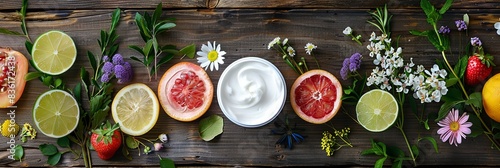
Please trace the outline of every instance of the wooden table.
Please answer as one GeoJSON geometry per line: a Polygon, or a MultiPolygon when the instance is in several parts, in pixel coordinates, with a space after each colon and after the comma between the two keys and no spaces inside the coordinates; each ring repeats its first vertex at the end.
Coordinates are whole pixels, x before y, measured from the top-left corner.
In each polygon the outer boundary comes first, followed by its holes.
{"type": "MultiPolygon", "coordinates": [[[[414,62],[430,67],[436,59],[441,59],[440,53],[424,38],[409,35],[409,30],[418,29],[430,29],[420,8],[418,0],[377,1],[351,0],[320,0],[300,1],[262,0],[250,1],[228,0],[170,0],[162,2],[165,9],[162,17],[176,17],[177,27],[160,35],[160,44],[170,44],[183,46],[194,43],[198,49],[208,41],[217,41],[227,53],[225,62],[219,71],[208,72],[215,87],[223,70],[231,63],[240,58],[252,56],[265,58],[276,65],[284,76],[289,88],[298,75],[289,68],[275,51],[267,49],[267,44],[275,37],[289,38],[299,54],[303,55],[301,47],[309,41],[319,46],[315,54],[321,61],[321,67],[339,77],[343,59],[356,52],[362,53],[366,58],[363,66],[368,73],[373,67],[366,48],[367,40],[371,32],[378,30],[366,22],[370,18],[369,11],[387,4],[390,12],[394,15],[392,22],[393,37],[401,36],[400,43],[406,58],[413,57],[414,62]],[[364,45],[360,46],[341,33],[347,25],[351,27],[359,34],[363,35],[364,45]]],[[[351,127],[350,139],[355,147],[346,147],[337,152],[331,158],[326,156],[320,145],[322,132],[331,129],[325,125],[314,125],[305,122],[295,115],[288,100],[279,117],[281,120],[288,113],[292,122],[305,129],[302,133],[308,138],[302,143],[298,144],[291,150],[276,147],[275,142],[280,136],[269,133],[274,126],[270,124],[257,128],[243,128],[229,121],[222,113],[215,98],[205,117],[211,114],[217,114],[224,117],[224,133],[212,141],[206,143],[198,135],[198,120],[186,123],[170,119],[162,110],[155,128],[142,137],[153,139],[160,133],[168,133],[170,139],[163,151],[137,156],[137,151],[132,151],[133,161],[127,160],[119,154],[107,162],[102,160],[92,151],[93,166],[159,166],[158,155],[172,159],[177,166],[328,166],[332,165],[353,166],[372,166],[378,157],[360,155],[361,151],[370,148],[370,138],[402,149],[408,154],[404,141],[399,131],[393,128],[381,133],[371,133],[355,123],[345,113],[339,113],[332,121],[336,128],[351,127]]],[[[98,52],[99,48],[97,41],[101,29],[109,29],[111,12],[116,8],[122,8],[122,19],[118,29],[120,46],[119,53],[127,57],[138,54],[128,48],[129,45],[143,45],[137,28],[133,19],[136,12],[152,12],[160,1],[114,0],[97,0],[75,1],[53,0],[30,0],[28,12],[28,24],[30,35],[34,38],[49,30],[61,30],[70,35],[75,41],[78,51],[78,57],[74,66],[61,77],[65,79],[70,87],[75,86],[80,67],[90,68],[86,55],[87,51],[98,52]]],[[[431,129],[427,131],[417,122],[411,113],[407,113],[405,125],[409,140],[412,144],[416,143],[418,136],[431,136],[438,140],[439,153],[435,153],[430,143],[422,142],[419,146],[421,150],[417,163],[423,165],[500,166],[500,151],[491,149],[489,140],[483,135],[476,138],[468,138],[457,147],[441,142],[437,133],[438,125],[430,121],[431,129]]],[[[452,63],[456,62],[456,56],[459,50],[458,33],[455,28],[454,20],[461,19],[464,12],[470,15],[469,36],[479,36],[487,53],[497,56],[500,51],[497,43],[500,39],[492,25],[500,19],[500,2],[493,0],[455,1],[452,8],[443,18],[440,24],[446,25],[452,29],[452,63]]],[[[47,157],[41,155],[38,146],[44,143],[55,144],[56,140],[39,134],[36,139],[23,144],[26,153],[23,162],[8,160],[8,145],[0,142],[0,166],[46,166],[47,157]]],[[[37,81],[30,81],[27,85],[23,96],[17,104],[16,122],[21,123],[29,122],[33,125],[31,110],[37,96],[49,89],[37,81]]],[[[21,6],[21,0],[6,0],[0,6],[0,27],[20,31],[20,23],[16,14],[21,6]]],[[[25,38],[1,35],[0,46],[10,47],[23,53],[30,58],[24,46],[25,38]]],[[[149,82],[144,67],[134,62],[135,82],[145,83],[156,92],[158,80],[149,82]]],[[[67,153],[57,166],[83,166],[82,159],[74,160],[74,155],[67,153]]],[[[196,59],[176,58],[160,67],[160,75],[178,61],[187,61],[196,63],[196,59]]],[[[427,106],[427,112],[434,113],[438,111],[440,104],[434,103],[427,106]]],[[[353,107],[346,107],[350,114],[354,114],[353,107]]],[[[440,7],[444,0],[432,3],[440,7]]],[[[1,122],[9,116],[0,114],[1,122]]],[[[0,137],[1,142],[7,142],[6,137],[0,137]]],[[[492,73],[500,72],[498,65],[492,73]]],[[[116,91],[125,85],[116,85],[116,91]]],[[[498,56],[495,64],[500,65],[498,56]]],[[[4,108],[1,113],[8,113],[4,108]]],[[[344,86],[349,83],[343,80],[344,86]]],[[[404,165],[411,166],[408,161],[404,165]]]]}

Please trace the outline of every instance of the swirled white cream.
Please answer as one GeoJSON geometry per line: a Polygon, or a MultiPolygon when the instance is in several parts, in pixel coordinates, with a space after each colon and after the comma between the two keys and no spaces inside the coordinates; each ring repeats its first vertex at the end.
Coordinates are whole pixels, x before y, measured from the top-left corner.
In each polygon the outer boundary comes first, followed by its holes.
{"type": "Polygon", "coordinates": [[[236,61],[227,67],[222,74],[219,80],[217,91],[218,102],[221,109],[228,119],[237,124],[244,127],[258,127],[266,124],[273,120],[280,112],[284,104],[286,97],[286,85],[283,77],[278,69],[271,63],[261,58],[253,57],[246,57],[236,61]]]}

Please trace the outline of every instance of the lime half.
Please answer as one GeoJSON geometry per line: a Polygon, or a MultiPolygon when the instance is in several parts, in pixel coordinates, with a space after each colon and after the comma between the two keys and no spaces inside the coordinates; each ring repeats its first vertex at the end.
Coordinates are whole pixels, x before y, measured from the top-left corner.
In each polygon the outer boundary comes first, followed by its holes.
{"type": "Polygon", "coordinates": [[[55,31],[50,31],[43,34],[38,37],[33,46],[31,55],[35,68],[44,73],[52,75],[58,75],[63,73],[69,69],[74,63],[76,59],[77,53],[76,47],[71,37],[63,32],[54,30],[55,31]]]}
{"type": "Polygon", "coordinates": [[[34,122],[38,129],[45,135],[54,138],[58,138],[66,136],[74,130],[78,124],[79,120],[79,116],[80,110],[78,106],[77,102],[72,95],[65,91],[59,90],[49,90],[38,97],[35,103],[33,110],[33,116],[34,122]]]}
{"type": "Polygon", "coordinates": [[[362,95],[358,102],[356,106],[356,112],[358,121],[363,127],[369,131],[374,132],[380,132],[385,130],[391,126],[396,120],[398,115],[398,105],[393,95],[386,91],[378,89],[374,89],[362,95]]]}

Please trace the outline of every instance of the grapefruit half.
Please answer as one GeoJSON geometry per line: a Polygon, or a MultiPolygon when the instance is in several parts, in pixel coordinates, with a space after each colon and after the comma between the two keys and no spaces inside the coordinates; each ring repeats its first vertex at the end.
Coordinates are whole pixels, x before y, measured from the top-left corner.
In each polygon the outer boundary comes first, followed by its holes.
{"type": "Polygon", "coordinates": [[[332,119],[336,114],[340,108],[341,104],[342,90],[342,86],[336,77],[330,73],[324,70],[310,70],[298,77],[293,84],[291,88],[290,98],[292,107],[298,116],[309,123],[318,124],[322,124],[332,119]]]}
{"type": "Polygon", "coordinates": [[[197,119],[203,115],[207,111],[211,104],[214,90],[213,85],[206,71],[199,66],[199,65],[188,62],[180,62],[171,67],[165,72],[160,81],[158,87],[158,97],[161,105],[164,110],[170,117],[179,121],[189,122],[197,119]]]}

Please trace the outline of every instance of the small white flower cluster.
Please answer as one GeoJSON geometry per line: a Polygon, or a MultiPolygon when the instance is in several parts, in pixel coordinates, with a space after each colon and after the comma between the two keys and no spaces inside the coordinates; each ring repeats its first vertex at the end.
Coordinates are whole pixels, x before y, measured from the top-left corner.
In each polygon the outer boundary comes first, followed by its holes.
{"type": "Polygon", "coordinates": [[[445,78],[447,74],[446,70],[442,69],[439,69],[439,66],[435,64],[430,70],[425,70],[424,65],[418,65],[414,71],[415,64],[413,62],[412,58],[410,58],[410,63],[404,63],[404,60],[401,55],[402,51],[401,46],[396,49],[391,46],[391,39],[385,34],[378,36],[373,32],[370,39],[370,43],[367,47],[370,52],[369,57],[375,57],[373,63],[377,66],[372,71],[370,75],[367,79],[367,86],[376,85],[381,89],[390,91],[395,87],[396,92],[401,93],[408,94],[410,90],[413,91],[413,97],[421,100],[421,103],[434,101],[439,102],[442,96],[446,94],[448,90],[446,86],[445,78]]]}

